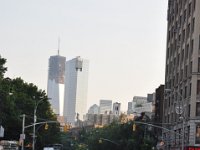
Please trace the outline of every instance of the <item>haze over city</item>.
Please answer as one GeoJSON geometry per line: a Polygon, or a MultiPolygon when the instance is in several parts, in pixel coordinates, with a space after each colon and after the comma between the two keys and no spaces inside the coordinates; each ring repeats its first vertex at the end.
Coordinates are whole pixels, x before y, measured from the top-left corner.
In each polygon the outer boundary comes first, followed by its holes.
{"type": "Polygon", "coordinates": [[[7,59],[6,65],[8,68],[6,75],[11,78],[21,77],[26,81],[36,84],[40,88],[46,90],[47,86],[48,60],[51,55],[56,55],[58,47],[58,36],[61,40],[60,45],[60,55],[65,56],[67,60],[80,56],[89,60],[90,64],[89,68],[88,107],[95,103],[98,104],[100,99],[108,99],[122,103],[122,110],[127,111],[127,102],[132,100],[133,96],[145,96],[149,93],[152,93],[159,85],[164,83],[165,65],[166,38],[167,20],[167,1],[163,0],[155,0],[151,1],[147,0],[140,1],[132,0],[94,0],[72,0],[74,1],[66,0],[40,0],[28,1],[24,0],[14,1],[6,1],[0,0],[0,16],[1,20],[0,27],[0,50],[1,56],[7,59]]]}

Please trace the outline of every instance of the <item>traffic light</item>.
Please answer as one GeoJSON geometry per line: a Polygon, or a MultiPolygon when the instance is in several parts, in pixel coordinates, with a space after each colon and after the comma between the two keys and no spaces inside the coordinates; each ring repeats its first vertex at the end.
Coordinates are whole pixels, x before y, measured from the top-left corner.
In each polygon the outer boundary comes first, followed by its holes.
{"type": "Polygon", "coordinates": [[[134,122],[133,127],[133,131],[136,131],[136,124],[134,122]]]}
{"type": "Polygon", "coordinates": [[[48,124],[46,122],[45,126],[45,130],[48,130],[48,124]]]}

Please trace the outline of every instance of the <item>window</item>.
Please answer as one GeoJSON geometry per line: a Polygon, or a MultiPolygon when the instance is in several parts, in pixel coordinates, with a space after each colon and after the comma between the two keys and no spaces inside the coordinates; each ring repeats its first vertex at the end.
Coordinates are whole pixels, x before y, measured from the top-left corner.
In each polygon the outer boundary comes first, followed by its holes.
{"type": "Polygon", "coordinates": [[[191,31],[194,32],[195,24],[195,18],[192,19],[192,24],[191,31]]]}
{"type": "Polygon", "coordinates": [[[189,89],[189,96],[191,96],[191,92],[192,86],[191,88],[192,84],[190,82],[189,89]]]}
{"type": "Polygon", "coordinates": [[[184,10],[183,19],[184,23],[186,20],[186,10],[184,10]]]}
{"type": "Polygon", "coordinates": [[[169,58],[169,47],[167,50],[167,58],[169,58]]]}
{"type": "Polygon", "coordinates": [[[186,45],[186,46],[185,59],[189,58],[188,57],[189,51],[189,44],[186,45]]]}
{"type": "Polygon", "coordinates": [[[200,80],[197,80],[197,91],[196,92],[198,96],[200,93],[200,80]]]}
{"type": "Polygon", "coordinates": [[[181,69],[180,80],[184,79],[183,78],[183,69],[181,69]]]}
{"type": "Polygon", "coordinates": [[[196,127],[196,138],[195,142],[196,144],[200,144],[200,124],[197,124],[196,127]]]}
{"type": "Polygon", "coordinates": [[[196,4],[196,0],[193,0],[193,12],[195,10],[196,4]]]}
{"type": "Polygon", "coordinates": [[[184,59],[184,48],[182,51],[181,58],[182,63],[184,59]]]}
{"type": "Polygon", "coordinates": [[[190,126],[188,126],[187,129],[187,137],[186,135],[187,139],[187,143],[189,143],[190,135],[190,126]]]}
{"type": "Polygon", "coordinates": [[[189,103],[188,108],[188,117],[190,117],[190,107],[191,107],[189,103]]]}
{"type": "Polygon", "coordinates": [[[196,105],[196,116],[200,116],[200,102],[197,102],[196,105]]]}
{"type": "Polygon", "coordinates": [[[187,38],[189,38],[190,32],[190,24],[188,24],[187,29],[187,36],[186,34],[187,38]]]}
{"type": "Polygon", "coordinates": [[[185,89],[184,98],[187,98],[187,86],[185,86],[185,89]]]}
{"type": "Polygon", "coordinates": [[[182,42],[186,41],[185,40],[185,28],[182,33],[182,42]]]}
{"type": "Polygon", "coordinates": [[[198,72],[200,72],[200,56],[198,59],[198,72]]]}
{"type": "Polygon", "coordinates": [[[191,60],[190,65],[190,74],[192,74],[192,64],[193,64],[191,60]]]}
{"type": "Polygon", "coordinates": [[[188,16],[191,16],[191,3],[189,3],[188,8],[188,16]]]}
{"type": "Polygon", "coordinates": [[[192,39],[190,43],[190,57],[191,57],[193,52],[193,48],[194,40],[192,39]]]}
{"type": "Polygon", "coordinates": [[[179,66],[180,60],[180,54],[178,54],[177,63],[178,67],[179,66]]]}
{"type": "Polygon", "coordinates": [[[179,23],[181,26],[182,22],[182,16],[180,16],[179,19],[179,23]]]}
{"type": "Polygon", "coordinates": [[[199,36],[199,51],[200,49],[200,34],[199,36]]]}

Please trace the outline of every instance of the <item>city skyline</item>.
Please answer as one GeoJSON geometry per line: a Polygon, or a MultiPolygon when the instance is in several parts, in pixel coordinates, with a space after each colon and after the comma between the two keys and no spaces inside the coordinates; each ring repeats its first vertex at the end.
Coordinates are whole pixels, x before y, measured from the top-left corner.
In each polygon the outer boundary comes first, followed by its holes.
{"type": "Polygon", "coordinates": [[[165,65],[165,53],[167,21],[167,1],[134,1],[126,0],[122,2],[121,0],[93,1],[87,0],[83,2],[79,0],[75,1],[66,1],[62,0],[58,1],[49,0],[28,2],[24,0],[17,1],[19,2],[0,1],[0,16],[2,19],[0,26],[0,42],[0,52],[2,56],[7,59],[6,65],[8,68],[6,75],[11,78],[22,77],[25,81],[34,83],[41,89],[47,90],[48,57],[56,54],[58,45],[57,40],[60,36],[60,55],[65,56],[67,61],[77,56],[81,56],[86,59],[90,60],[90,70],[87,108],[93,104],[98,104],[99,99],[110,99],[122,103],[122,110],[126,112],[128,103],[135,95],[144,96],[153,92],[159,85],[164,83],[165,65]]]}

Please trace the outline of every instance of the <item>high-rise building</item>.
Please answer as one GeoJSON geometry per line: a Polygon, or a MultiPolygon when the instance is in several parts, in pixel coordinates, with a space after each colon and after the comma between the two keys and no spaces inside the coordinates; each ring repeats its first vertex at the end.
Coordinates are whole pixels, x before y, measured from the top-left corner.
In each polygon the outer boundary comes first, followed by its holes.
{"type": "Polygon", "coordinates": [[[88,111],[88,114],[99,114],[99,106],[95,104],[91,106],[88,111]]]}
{"type": "Polygon", "coordinates": [[[138,96],[134,96],[133,98],[133,102],[136,102],[136,104],[140,104],[147,103],[147,97],[138,96]]]}
{"type": "Polygon", "coordinates": [[[162,137],[166,139],[166,145],[174,149],[177,149],[181,147],[200,146],[200,80],[200,15],[200,0],[168,0],[168,15],[167,19],[168,23],[167,32],[166,59],[165,84],[165,91],[164,110],[163,123],[168,123],[172,125],[171,128],[173,132],[169,133],[166,130],[162,137]]]}
{"type": "Polygon", "coordinates": [[[49,64],[48,77],[47,94],[50,99],[51,106],[55,114],[62,116],[63,114],[63,108],[64,94],[64,90],[65,72],[65,66],[66,58],[57,54],[59,55],[51,56],[49,59],[49,64]]]}
{"type": "MultiPolygon", "coordinates": [[[[156,124],[160,124],[160,126],[165,126],[161,124],[163,119],[163,111],[164,95],[164,85],[161,85],[156,89],[155,94],[155,112],[154,121],[156,124]]],[[[154,132],[157,138],[159,139],[160,138],[161,140],[162,136],[162,129],[160,128],[154,128],[154,132]]]]}
{"type": "Polygon", "coordinates": [[[116,102],[114,103],[113,104],[113,115],[118,116],[120,115],[121,107],[121,103],[116,102]]]}
{"type": "Polygon", "coordinates": [[[128,107],[127,114],[129,115],[133,113],[133,103],[132,102],[128,102],[128,107]]]}
{"type": "MultiPolygon", "coordinates": [[[[147,103],[147,97],[139,96],[134,96],[132,102],[132,109],[133,113],[139,113],[141,112],[137,112],[136,108],[139,107],[143,106],[142,105],[142,104],[147,103]]],[[[141,110],[142,112],[142,109],[141,110]]]]}
{"type": "Polygon", "coordinates": [[[100,114],[109,114],[111,112],[112,108],[112,100],[100,100],[99,111],[100,114]]]}
{"type": "Polygon", "coordinates": [[[71,123],[73,126],[75,122],[75,119],[83,120],[83,115],[85,115],[87,111],[86,109],[87,107],[87,97],[88,81],[88,77],[89,61],[85,59],[82,59],[80,56],[66,62],[65,75],[65,86],[64,105],[64,116],[67,123],[71,123]]]}

